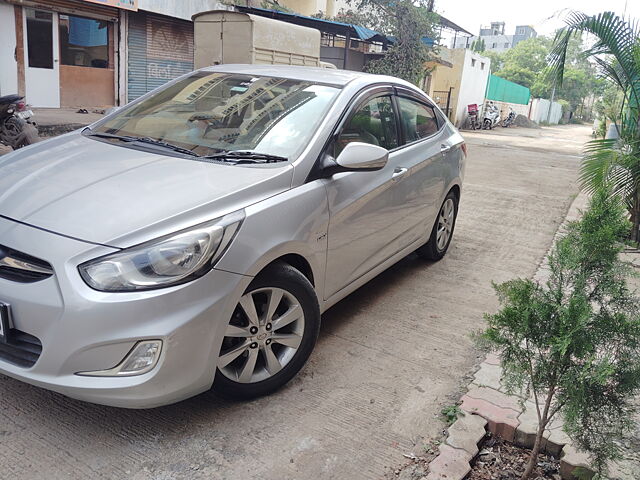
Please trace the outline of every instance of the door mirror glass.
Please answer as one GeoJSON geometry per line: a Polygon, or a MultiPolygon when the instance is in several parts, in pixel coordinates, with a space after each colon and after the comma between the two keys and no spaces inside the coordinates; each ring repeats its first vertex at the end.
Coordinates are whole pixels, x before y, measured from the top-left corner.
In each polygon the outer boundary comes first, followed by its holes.
{"type": "Polygon", "coordinates": [[[387,164],[389,151],[379,146],[358,142],[351,142],[346,145],[341,152],[336,160],[336,162],[340,168],[340,171],[374,171],[382,169],[387,164]]]}

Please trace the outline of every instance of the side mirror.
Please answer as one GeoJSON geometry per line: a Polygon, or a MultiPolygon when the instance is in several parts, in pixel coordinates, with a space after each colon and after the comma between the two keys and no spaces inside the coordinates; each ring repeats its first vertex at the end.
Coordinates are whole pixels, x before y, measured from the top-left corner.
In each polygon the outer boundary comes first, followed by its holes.
{"type": "Polygon", "coordinates": [[[374,171],[382,169],[387,164],[389,152],[384,148],[375,145],[359,142],[351,142],[346,145],[335,161],[338,167],[338,171],[374,171]]]}

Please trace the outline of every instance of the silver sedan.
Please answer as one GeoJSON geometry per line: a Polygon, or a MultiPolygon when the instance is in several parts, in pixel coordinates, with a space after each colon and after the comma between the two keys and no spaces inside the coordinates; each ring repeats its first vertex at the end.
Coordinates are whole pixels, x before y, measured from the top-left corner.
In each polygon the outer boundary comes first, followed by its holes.
{"type": "Polygon", "coordinates": [[[303,367],[317,340],[321,313],[412,251],[429,260],[441,260],[451,243],[461,192],[466,149],[462,136],[421,90],[397,78],[304,67],[225,65],[200,70],[174,80],[86,128],[15,152],[0,158],[0,373],[89,402],[142,409],[175,402],[211,388],[226,396],[244,398],[267,394],[284,385],[303,367]]]}

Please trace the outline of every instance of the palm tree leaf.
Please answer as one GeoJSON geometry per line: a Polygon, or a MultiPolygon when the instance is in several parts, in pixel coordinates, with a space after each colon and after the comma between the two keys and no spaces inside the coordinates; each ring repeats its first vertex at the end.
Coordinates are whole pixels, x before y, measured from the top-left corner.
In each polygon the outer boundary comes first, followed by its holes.
{"type": "MultiPolygon", "coordinates": [[[[567,26],[557,32],[554,46],[550,55],[550,60],[552,75],[561,87],[564,74],[568,44],[570,39],[574,36],[584,32],[590,33],[598,39],[592,50],[595,55],[612,55],[619,64],[619,68],[612,67],[607,70],[610,75],[615,68],[616,75],[612,77],[624,90],[630,89],[629,95],[632,103],[640,106],[640,74],[636,60],[639,37],[637,23],[629,23],[612,12],[606,12],[591,16],[578,12],[571,12],[565,21],[567,26]]],[[[605,63],[611,61],[606,58],[601,58],[601,67],[605,63]]]]}

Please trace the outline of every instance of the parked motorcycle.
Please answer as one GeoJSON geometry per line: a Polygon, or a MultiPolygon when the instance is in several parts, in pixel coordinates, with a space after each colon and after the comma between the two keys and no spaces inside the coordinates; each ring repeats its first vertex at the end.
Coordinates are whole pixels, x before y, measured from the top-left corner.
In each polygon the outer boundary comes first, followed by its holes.
{"type": "Polygon", "coordinates": [[[510,111],[508,115],[502,122],[502,127],[506,128],[515,123],[516,114],[513,109],[510,108],[510,111]]]}
{"type": "Polygon", "coordinates": [[[497,106],[491,101],[486,107],[483,119],[482,126],[483,129],[491,129],[499,123],[500,119],[500,112],[497,106]]]}
{"type": "Polygon", "coordinates": [[[480,129],[481,125],[479,119],[479,110],[477,104],[469,104],[467,107],[468,114],[467,121],[467,128],[473,130],[480,129]]]}
{"type": "Polygon", "coordinates": [[[14,94],[0,97],[0,142],[15,149],[37,142],[40,140],[36,126],[32,119],[33,113],[24,101],[24,97],[14,94]]]}

